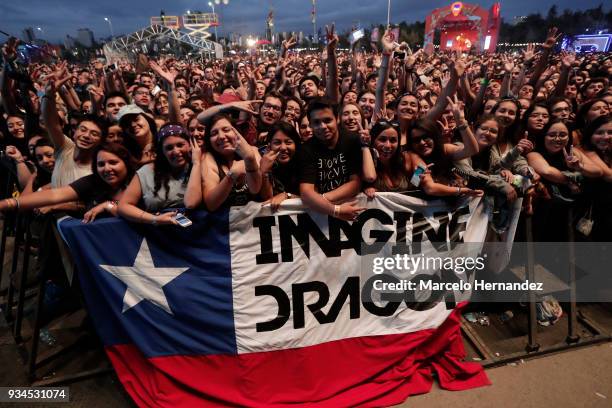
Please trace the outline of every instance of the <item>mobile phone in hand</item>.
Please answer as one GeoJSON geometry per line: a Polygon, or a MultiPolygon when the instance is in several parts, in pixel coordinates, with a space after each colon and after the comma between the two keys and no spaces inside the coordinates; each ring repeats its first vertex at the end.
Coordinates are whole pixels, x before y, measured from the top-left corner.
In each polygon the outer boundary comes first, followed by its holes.
{"type": "Polygon", "coordinates": [[[190,226],[193,224],[192,221],[183,214],[181,213],[177,213],[174,217],[174,218],[178,223],[180,226],[185,228],[190,226]]]}
{"type": "Polygon", "coordinates": [[[426,172],[426,168],[421,165],[418,165],[414,172],[412,177],[410,181],[414,186],[419,187],[421,180],[420,176],[424,174],[426,172]]]}

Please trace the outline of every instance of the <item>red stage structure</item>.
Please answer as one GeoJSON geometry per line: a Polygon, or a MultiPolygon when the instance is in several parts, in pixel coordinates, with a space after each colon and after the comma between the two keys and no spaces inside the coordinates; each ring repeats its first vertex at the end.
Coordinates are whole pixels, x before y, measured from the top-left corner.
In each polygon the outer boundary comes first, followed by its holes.
{"type": "Polygon", "coordinates": [[[496,49],[501,21],[500,12],[500,4],[496,3],[488,10],[476,5],[464,3],[457,1],[448,6],[433,10],[426,19],[424,47],[433,43],[436,30],[440,30],[440,50],[447,51],[467,51],[474,50],[493,53],[496,49]]]}

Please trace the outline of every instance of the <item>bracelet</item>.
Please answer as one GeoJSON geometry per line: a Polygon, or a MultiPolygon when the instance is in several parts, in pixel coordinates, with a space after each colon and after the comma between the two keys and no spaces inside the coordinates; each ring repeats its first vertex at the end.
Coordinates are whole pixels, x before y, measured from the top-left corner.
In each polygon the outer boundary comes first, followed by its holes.
{"type": "Polygon", "coordinates": [[[461,188],[459,185],[457,188],[457,196],[460,196],[461,194],[461,188]]]}
{"type": "Polygon", "coordinates": [[[20,207],[20,203],[18,198],[13,198],[14,202],[15,200],[16,206],[16,210],[19,211],[20,207]]]}
{"type": "Polygon", "coordinates": [[[155,226],[157,225],[157,221],[158,217],[155,215],[154,214],[151,224],[155,226]]]}
{"type": "Polygon", "coordinates": [[[333,213],[333,217],[337,218],[339,216],[340,210],[340,205],[334,205],[333,213]]]}
{"type": "Polygon", "coordinates": [[[462,131],[468,128],[468,124],[464,122],[464,123],[456,127],[457,130],[462,131]]]}

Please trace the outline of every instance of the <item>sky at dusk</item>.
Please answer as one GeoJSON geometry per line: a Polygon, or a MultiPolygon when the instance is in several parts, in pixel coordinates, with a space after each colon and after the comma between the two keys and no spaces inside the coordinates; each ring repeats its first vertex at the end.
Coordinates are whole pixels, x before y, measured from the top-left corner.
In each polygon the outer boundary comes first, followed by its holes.
{"type": "MultiPolygon", "coordinates": [[[[126,34],[149,25],[150,16],[159,15],[161,9],[168,15],[182,15],[188,10],[199,10],[209,13],[208,0],[99,0],[0,0],[0,30],[19,37],[25,27],[40,27],[42,31],[37,31],[37,36],[52,42],[61,41],[67,33],[75,37],[77,28],[87,27],[94,31],[95,39],[110,36],[110,28],[104,17],[111,19],[115,35],[126,34]]],[[[244,34],[261,34],[264,30],[265,19],[271,6],[275,9],[275,30],[279,32],[288,31],[304,31],[307,35],[313,31],[310,20],[311,0],[230,0],[228,5],[215,6],[223,24],[219,28],[219,36],[233,31],[244,34]]],[[[334,22],[343,31],[357,22],[366,27],[374,23],[386,23],[387,0],[317,0],[317,26],[334,22]]],[[[501,13],[507,22],[515,16],[538,12],[544,14],[555,3],[560,13],[565,8],[574,9],[585,9],[599,6],[602,0],[582,0],[578,2],[570,0],[546,1],[534,0],[501,1],[501,13]]],[[[414,0],[392,0],[391,22],[424,20],[425,16],[434,8],[450,5],[452,1],[434,0],[430,1],[414,0]]],[[[478,3],[487,8],[493,4],[494,0],[488,0],[478,3]]],[[[0,34],[0,42],[6,38],[0,34]]]]}

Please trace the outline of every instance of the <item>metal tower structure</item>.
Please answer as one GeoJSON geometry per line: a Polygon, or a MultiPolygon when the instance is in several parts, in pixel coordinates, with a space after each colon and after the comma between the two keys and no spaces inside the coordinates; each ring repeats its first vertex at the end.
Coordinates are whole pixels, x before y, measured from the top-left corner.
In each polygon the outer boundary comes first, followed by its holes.
{"type": "Polygon", "coordinates": [[[166,25],[152,25],[125,36],[115,38],[111,41],[104,44],[104,52],[108,59],[113,59],[134,56],[141,51],[143,46],[154,40],[165,39],[177,41],[189,45],[201,55],[206,58],[223,58],[223,50],[220,44],[207,40],[200,35],[196,35],[190,32],[185,32],[174,28],[170,28],[169,25],[173,25],[172,15],[162,17],[166,25]]]}

